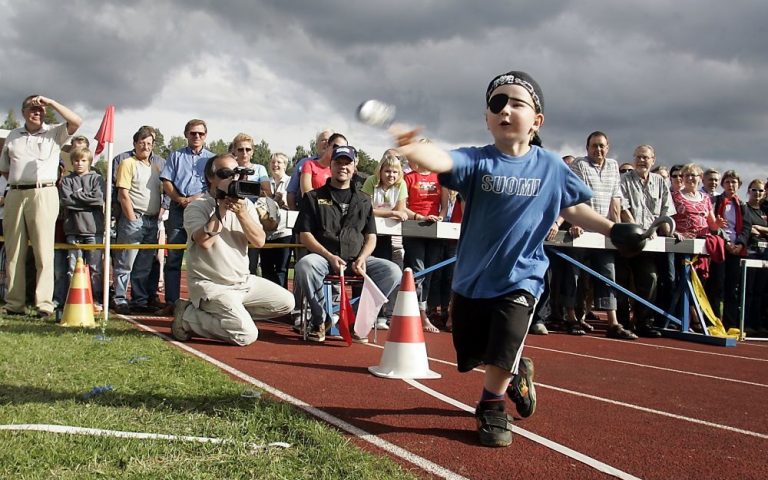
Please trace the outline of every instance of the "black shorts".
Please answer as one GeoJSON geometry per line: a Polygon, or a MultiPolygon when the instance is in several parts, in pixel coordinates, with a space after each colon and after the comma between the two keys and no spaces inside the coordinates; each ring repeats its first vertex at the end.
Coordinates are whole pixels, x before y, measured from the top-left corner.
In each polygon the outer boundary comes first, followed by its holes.
{"type": "Polygon", "coordinates": [[[489,364],[514,373],[517,368],[524,341],[534,313],[536,300],[529,292],[517,290],[508,294],[488,299],[471,299],[453,292],[452,312],[452,329],[453,341],[457,354],[458,371],[467,372],[482,364],[489,364]]]}

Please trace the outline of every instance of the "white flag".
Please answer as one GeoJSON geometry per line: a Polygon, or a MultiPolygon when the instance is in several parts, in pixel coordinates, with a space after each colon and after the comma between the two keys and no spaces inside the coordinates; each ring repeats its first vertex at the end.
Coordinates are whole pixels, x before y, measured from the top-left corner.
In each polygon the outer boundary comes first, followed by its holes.
{"type": "Polygon", "coordinates": [[[376,321],[378,313],[381,308],[388,300],[371,279],[365,275],[354,327],[354,332],[360,337],[367,337],[374,325],[376,321]]]}

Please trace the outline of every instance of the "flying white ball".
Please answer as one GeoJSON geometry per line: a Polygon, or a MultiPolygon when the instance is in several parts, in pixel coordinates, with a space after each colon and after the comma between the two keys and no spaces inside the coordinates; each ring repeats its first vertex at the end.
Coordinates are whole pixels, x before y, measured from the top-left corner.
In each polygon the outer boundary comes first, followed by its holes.
{"type": "Polygon", "coordinates": [[[396,107],[379,100],[370,99],[361,103],[357,110],[357,117],[360,122],[372,126],[385,128],[392,124],[394,120],[396,111],[396,107]]]}

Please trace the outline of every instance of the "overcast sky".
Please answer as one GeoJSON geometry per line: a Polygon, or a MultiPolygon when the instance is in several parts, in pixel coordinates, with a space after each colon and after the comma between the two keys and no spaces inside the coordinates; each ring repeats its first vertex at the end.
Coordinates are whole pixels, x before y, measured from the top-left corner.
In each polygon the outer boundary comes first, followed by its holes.
{"type": "Polygon", "coordinates": [[[736,168],[745,180],[768,174],[763,157],[768,145],[768,2],[735,0],[513,1],[506,0],[270,1],[55,1],[15,2],[0,0],[0,113],[18,107],[25,95],[39,92],[71,107],[85,119],[81,132],[92,138],[108,103],[116,105],[116,152],[130,148],[132,132],[145,123],[160,128],[166,138],[182,134],[185,121],[200,117],[209,123],[209,139],[230,139],[241,130],[269,143],[271,149],[293,155],[297,144],[307,145],[316,132],[326,126],[347,134],[350,142],[378,159],[390,142],[384,132],[356,123],[353,111],[363,99],[378,98],[397,105],[399,121],[425,126],[425,134],[446,147],[488,144],[491,140],[483,121],[485,86],[494,75],[513,69],[528,71],[543,88],[546,106],[542,136],[546,147],[561,154],[584,155],[585,137],[595,129],[609,134],[612,156],[626,162],[636,144],[649,143],[657,148],[657,162],[668,165],[693,161],[723,169],[736,168]]]}

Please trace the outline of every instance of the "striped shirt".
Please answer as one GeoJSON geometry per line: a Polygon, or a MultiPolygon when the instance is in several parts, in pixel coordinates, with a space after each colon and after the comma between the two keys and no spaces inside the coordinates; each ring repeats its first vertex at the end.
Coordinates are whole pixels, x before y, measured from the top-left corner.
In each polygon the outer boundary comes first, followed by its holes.
{"type": "Polygon", "coordinates": [[[620,176],[618,168],[618,164],[615,159],[606,158],[601,168],[594,164],[586,157],[580,157],[573,162],[570,166],[571,170],[593,191],[593,196],[587,203],[601,216],[608,217],[611,201],[614,197],[620,199],[622,209],[626,209],[628,205],[622,194],[620,186],[620,176]]]}
{"type": "Polygon", "coordinates": [[[673,216],[676,212],[667,183],[661,175],[650,172],[646,183],[634,170],[621,175],[621,191],[628,204],[636,223],[647,229],[658,216],[673,216]]]}

